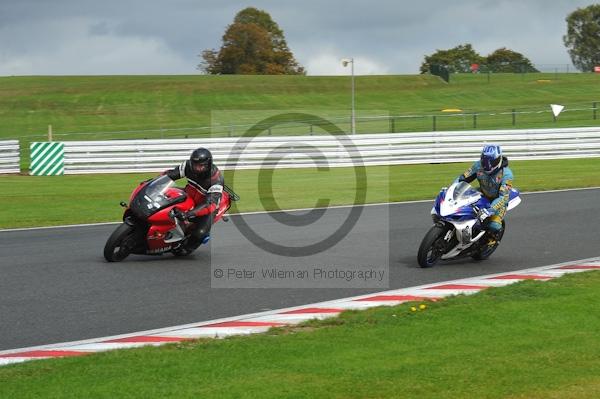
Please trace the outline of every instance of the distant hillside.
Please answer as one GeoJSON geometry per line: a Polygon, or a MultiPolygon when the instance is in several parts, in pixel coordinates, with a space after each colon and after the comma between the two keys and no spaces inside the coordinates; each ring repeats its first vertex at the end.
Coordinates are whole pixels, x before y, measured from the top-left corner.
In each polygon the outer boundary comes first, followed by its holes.
{"type": "MultiPolygon", "coordinates": [[[[298,76],[100,76],[78,77],[0,77],[0,137],[21,137],[46,134],[48,124],[52,124],[55,135],[70,132],[91,133],[154,129],[169,129],[208,126],[212,123],[224,126],[253,123],[265,116],[288,111],[305,112],[330,117],[347,117],[350,112],[350,80],[348,76],[324,77],[298,76]]],[[[396,76],[360,76],[356,78],[356,105],[359,116],[440,114],[442,109],[455,108],[470,113],[510,112],[514,108],[520,111],[545,109],[553,102],[567,105],[567,109],[589,108],[594,100],[600,101],[600,76],[592,74],[500,74],[492,75],[488,84],[487,75],[453,75],[449,85],[435,77],[424,75],[396,76]]],[[[174,132],[165,132],[70,135],[67,139],[116,138],[174,136],[174,132]]],[[[431,120],[425,117],[395,120],[394,130],[432,130],[431,120]]],[[[517,127],[533,126],[537,127],[554,126],[551,117],[544,113],[540,116],[518,116],[517,127]]],[[[450,120],[438,119],[436,127],[441,130],[471,128],[473,121],[468,115],[450,120]]],[[[580,114],[567,114],[558,121],[561,126],[595,124],[588,109],[580,114]]],[[[495,117],[478,116],[478,128],[512,127],[510,116],[495,117]]],[[[388,120],[359,124],[359,131],[387,131],[391,126],[388,120]]],[[[176,133],[197,137],[211,133],[207,129],[176,133]]],[[[224,135],[228,128],[223,127],[219,132],[224,135]]],[[[37,139],[28,137],[24,141],[37,139]]]]}

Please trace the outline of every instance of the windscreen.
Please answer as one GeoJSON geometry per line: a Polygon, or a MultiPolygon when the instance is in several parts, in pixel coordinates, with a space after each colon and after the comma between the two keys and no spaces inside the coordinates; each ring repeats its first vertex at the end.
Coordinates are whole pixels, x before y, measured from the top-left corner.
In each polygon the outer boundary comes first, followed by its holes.
{"type": "Polygon", "coordinates": [[[162,175],[149,183],[146,187],[146,191],[145,196],[146,196],[153,201],[160,201],[168,199],[164,194],[168,188],[174,185],[174,181],[166,175],[162,175]]]}
{"type": "Polygon", "coordinates": [[[450,199],[457,201],[461,199],[471,197],[480,193],[474,189],[471,185],[466,182],[459,182],[455,187],[452,198],[450,199]]]}
{"type": "Polygon", "coordinates": [[[166,190],[173,186],[175,182],[167,176],[163,175],[150,182],[138,192],[130,206],[133,211],[138,217],[147,218],[159,210],[171,204],[174,200],[165,195],[166,190]]]}

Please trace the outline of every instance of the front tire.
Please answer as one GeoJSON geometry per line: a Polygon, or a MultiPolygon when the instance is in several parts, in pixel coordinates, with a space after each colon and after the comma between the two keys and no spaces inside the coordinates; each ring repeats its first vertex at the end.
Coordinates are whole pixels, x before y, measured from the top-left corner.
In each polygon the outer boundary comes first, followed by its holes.
{"type": "Polygon", "coordinates": [[[438,225],[434,225],[428,232],[423,239],[418,250],[418,255],[417,257],[420,267],[425,268],[431,267],[436,264],[443,254],[444,242],[445,244],[444,237],[448,231],[447,227],[438,225]]]}
{"type": "Polygon", "coordinates": [[[132,241],[133,237],[134,227],[123,222],[111,235],[106,242],[104,249],[104,257],[109,262],[118,262],[124,260],[131,252],[133,248],[132,241]]]}

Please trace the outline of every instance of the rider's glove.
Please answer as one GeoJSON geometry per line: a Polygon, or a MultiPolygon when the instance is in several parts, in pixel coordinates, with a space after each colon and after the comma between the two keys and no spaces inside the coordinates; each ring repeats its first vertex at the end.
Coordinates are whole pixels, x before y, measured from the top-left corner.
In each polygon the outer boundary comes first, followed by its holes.
{"type": "Polygon", "coordinates": [[[184,220],[185,214],[186,213],[182,211],[178,208],[173,208],[169,214],[172,219],[175,219],[184,220]]]}
{"type": "Polygon", "coordinates": [[[481,208],[478,212],[477,215],[478,219],[482,222],[486,219],[492,215],[492,213],[489,209],[485,208],[481,208]]]}

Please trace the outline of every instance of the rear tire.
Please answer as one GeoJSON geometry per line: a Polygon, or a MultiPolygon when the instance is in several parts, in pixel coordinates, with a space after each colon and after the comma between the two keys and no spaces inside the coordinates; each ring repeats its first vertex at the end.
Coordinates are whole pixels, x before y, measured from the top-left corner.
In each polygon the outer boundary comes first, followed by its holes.
{"type": "Polygon", "coordinates": [[[443,254],[440,240],[444,242],[444,237],[448,231],[448,228],[440,225],[434,225],[428,232],[423,239],[418,250],[418,255],[417,257],[420,267],[425,268],[431,267],[436,264],[443,254]]]}
{"type": "Polygon", "coordinates": [[[133,246],[131,241],[133,238],[134,227],[123,222],[111,235],[106,242],[104,249],[104,257],[109,262],[118,262],[123,260],[131,253],[133,246]]]}
{"type": "Polygon", "coordinates": [[[471,255],[472,258],[479,261],[484,260],[490,257],[495,251],[497,249],[504,234],[506,226],[504,219],[502,222],[502,228],[498,235],[498,237],[495,244],[491,246],[487,245],[487,244],[479,249],[475,253],[471,255]]]}

